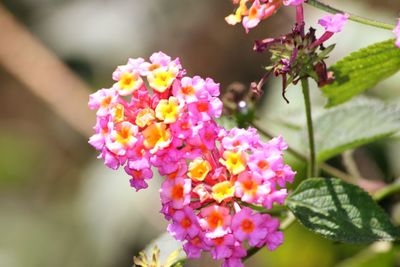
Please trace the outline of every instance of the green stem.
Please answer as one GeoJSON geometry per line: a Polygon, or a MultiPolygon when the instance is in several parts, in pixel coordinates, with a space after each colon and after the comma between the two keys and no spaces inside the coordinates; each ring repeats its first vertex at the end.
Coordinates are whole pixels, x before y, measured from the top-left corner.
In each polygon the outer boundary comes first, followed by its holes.
{"type": "Polygon", "coordinates": [[[301,81],[302,89],[304,98],[306,115],[307,121],[308,136],[309,144],[309,162],[308,171],[307,169],[308,178],[311,177],[316,177],[318,174],[315,149],[314,136],[312,117],[311,106],[309,88],[308,78],[302,78],[301,81]]]}
{"type": "Polygon", "coordinates": [[[345,12],[336,8],[332,7],[317,0],[307,0],[306,3],[312,6],[327,12],[330,13],[335,14],[339,13],[344,14],[348,14],[349,16],[349,20],[366,25],[378,28],[389,30],[393,30],[396,26],[378,21],[373,20],[356,15],[345,12]]]}
{"type": "Polygon", "coordinates": [[[261,206],[256,205],[242,201],[239,199],[235,198],[235,201],[241,205],[253,209],[254,211],[258,211],[259,213],[264,214],[277,215],[277,216],[282,214],[282,213],[287,211],[286,207],[284,206],[276,206],[271,209],[267,209],[261,206]]]}
{"type": "Polygon", "coordinates": [[[377,202],[378,202],[391,195],[395,193],[400,192],[400,182],[396,182],[383,188],[375,193],[373,197],[377,202]]]}

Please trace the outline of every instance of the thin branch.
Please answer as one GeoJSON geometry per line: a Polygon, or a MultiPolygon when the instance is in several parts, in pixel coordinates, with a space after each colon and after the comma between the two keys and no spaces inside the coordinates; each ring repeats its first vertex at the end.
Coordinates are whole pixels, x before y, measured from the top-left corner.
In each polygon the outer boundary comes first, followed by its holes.
{"type": "Polygon", "coordinates": [[[312,6],[332,14],[337,14],[339,13],[344,14],[348,14],[349,16],[349,20],[362,24],[370,26],[377,28],[388,30],[393,30],[395,27],[395,25],[388,24],[383,22],[373,20],[356,15],[349,13],[339,9],[335,8],[316,0],[307,0],[306,3],[312,6]]]}
{"type": "Polygon", "coordinates": [[[400,182],[396,182],[383,188],[376,192],[373,196],[374,200],[378,202],[391,195],[400,192],[400,182]]]}
{"type": "Polygon", "coordinates": [[[318,170],[316,156],[314,137],[313,123],[312,118],[311,103],[310,99],[309,86],[308,78],[302,78],[301,81],[302,89],[304,98],[306,118],[307,120],[308,139],[309,151],[308,165],[307,174],[308,178],[312,177],[316,177],[318,174],[318,170]]]}
{"type": "Polygon", "coordinates": [[[0,65],[33,93],[51,107],[52,110],[69,124],[74,129],[86,137],[90,136],[92,131],[91,126],[95,120],[95,114],[87,108],[88,96],[90,92],[89,87],[78,77],[59,59],[36,38],[22,25],[0,4],[0,35],[4,41],[0,43],[0,65]]]}

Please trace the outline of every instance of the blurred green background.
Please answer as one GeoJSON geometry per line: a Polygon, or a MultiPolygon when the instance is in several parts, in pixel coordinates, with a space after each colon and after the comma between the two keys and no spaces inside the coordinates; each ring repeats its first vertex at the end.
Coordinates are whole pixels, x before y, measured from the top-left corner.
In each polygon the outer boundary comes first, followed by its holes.
{"type": "MultiPolygon", "coordinates": [[[[87,143],[87,138],[65,121],[55,110],[57,106],[52,106],[32,92],[29,84],[23,83],[4,66],[0,57],[0,267],[28,267],[132,266],[132,258],[152,240],[165,231],[166,223],[158,212],[160,208],[158,190],[161,178],[152,179],[149,189],[137,193],[129,187],[129,178],[122,172],[109,171],[96,157],[96,153],[87,143]]],[[[247,85],[263,76],[263,67],[268,63],[268,54],[258,54],[252,51],[253,40],[280,35],[290,31],[295,13],[289,8],[283,9],[246,35],[242,26],[231,27],[224,22],[224,17],[234,10],[231,1],[225,0],[67,0],[2,0],[4,7],[50,50],[94,90],[112,85],[111,74],[117,65],[125,64],[128,57],[148,57],[152,52],[161,50],[174,57],[178,56],[189,74],[212,78],[221,83],[222,90],[235,81],[247,85]]],[[[352,246],[336,244],[318,237],[299,225],[295,225],[285,233],[286,243],[273,253],[264,250],[248,261],[247,266],[296,267],[313,267],[400,266],[396,245],[380,243],[369,246],[352,246]]],[[[292,129],[276,122],[281,118],[299,122],[303,121],[301,92],[295,86],[288,89],[289,106],[280,97],[280,80],[272,78],[267,85],[265,94],[258,105],[257,116],[264,120],[265,126],[277,134],[282,134],[289,143],[295,145],[302,141],[292,134],[292,129]]],[[[393,138],[355,150],[354,155],[363,176],[377,182],[392,181],[400,176],[400,141],[393,138]]],[[[343,32],[332,39],[338,44],[329,61],[333,63],[350,52],[373,43],[393,37],[390,32],[349,23],[343,32]]],[[[400,11],[400,2],[391,0],[339,0],[326,2],[349,11],[393,24],[400,11]]],[[[367,93],[371,96],[395,102],[400,100],[399,75],[395,75],[367,93]]],[[[316,22],[323,13],[311,7],[306,7],[306,21],[322,33],[316,22]]],[[[400,223],[397,195],[382,204],[393,214],[395,222],[400,223]]],[[[325,102],[315,86],[312,92],[314,109],[318,113],[325,102]]],[[[219,266],[207,257],[191,262],[187,266],[219,266]]],[[[299,172],[298,179],[302,178],[305,165],[288,156],[287,161],[299,172]]],[[[0,38],[1,45],[13,45],[13,39],[0,38]]],[[[339,156],[329,162],[336,166],[343,167],[339,156]]],[[[51,70],[47,74],[36,79],[51,79],[51,70]]]]}

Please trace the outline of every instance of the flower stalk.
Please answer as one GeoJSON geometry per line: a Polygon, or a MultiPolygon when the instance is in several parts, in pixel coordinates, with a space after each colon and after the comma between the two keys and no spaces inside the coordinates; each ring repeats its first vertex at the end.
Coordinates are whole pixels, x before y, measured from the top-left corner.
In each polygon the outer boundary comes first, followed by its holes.
{"type": "Polygon", "coordinates": [[[307,175],[309,177],[316,177],[318,173],[317,166],[315,149],[314,134],[312,118],[310,97],[309,90],[309,85],[308,78],[302,78],[301,81],[302,88],[305,104],[307,123],[308,134],[309,146],[309,162],[308,166],[307,175]]]}
{"type": "Polygon", "coordinates": [[[330,6],[321,2],[317,0],[307,0],[306,3],[314,7],[322,10],[332,14],[337,14],[339,13],[344,14],[348,14],[349,16],[349,20],[362,24],[378,28],[392,31],[395,27],[394,25],[389,24],[382,22],[373,20],[356,15],[347,13],[347,12],[338,9],[330,6]]]}

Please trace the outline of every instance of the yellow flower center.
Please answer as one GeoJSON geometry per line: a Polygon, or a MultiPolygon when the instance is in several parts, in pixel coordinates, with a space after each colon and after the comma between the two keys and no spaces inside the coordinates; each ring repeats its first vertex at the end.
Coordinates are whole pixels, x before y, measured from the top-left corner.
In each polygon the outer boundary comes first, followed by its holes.
{"type": "Polygon", "coordinates": [[[233,185],[229,181],[225,181],[215,184],[212,188],[212,195],[215,200],[219,203],[228,198],[229,198],[233,197],[235,189],[233,185]]]}
{"type": "Polygon", "coordinates": [[[128,144],[133,136],[133,131],[132,126],[131,124],[123,123],[121,124],[119,124],[116,130],[117,132],[115,140],[119,143],[124,145],[128,144]]]}
{"type": "Polygon", "coordinates": [[[144,127],[151,124],[155,119],[155,113],[153,109],[149,108],[144,108],[138,112],[135,122],[139,127],[144,127]]]}
{"type": "Polygon", "coordinates": [[[176,77],[176,75],[173,71],[169,70],[168,71],[160,69],[155,69],[152,73],[152,74],[148,76],[149,83],[152,88],[156,91],[160,92],[161,93],[165,92],[171,85],[176,77]]]}
{"type": "Polygon", "coordinates": [[[198,181],[203,181],[211,169],[211,166],[209,162],[200,158],[197,158],[189,164],[188,176],[193,180],[198,181]]]}
{"type": "Polygon", "coordinates": [[[179,107],[179,103],[178,99],[174,97],[170,97],[168,100],[162,99],[158,104],[155,111],[156,111],[156,117],[161,120],[162,120],[167,124],[174,123],[177,119],[179,115],[180,108],[179,107]]]}
{"type": "Polygon", "coordinates": [[[242,172],[246,169],[247,158],[245,152],[236,152],[226,151],[223,153],[223,157],[225,160],[220,159],[220,162],[224,165],[225,165],[229,172],[235,175],[236,175],[242,172]]]}
{"type": "Polygon", "coordinates": [[[115,122],[120,122],[124,120],[124,106],[121,104],[116,104],[112,109],[112,116],[115,122]]]}
{"type": "Polygon", "coordinates": [[[148,149],[152,149],[154,150],[149,152],[155,153],[158,149],[165,147],[169,144],[169,142],[171,139],[171,134],[164,123],[156,123],[147,127],[142,133],[144,138],[143,145],[148,149]]]}

